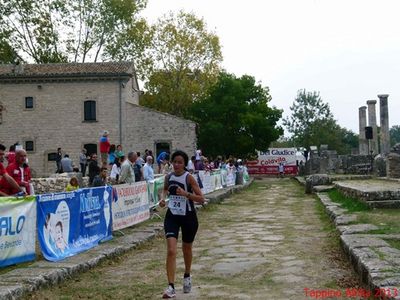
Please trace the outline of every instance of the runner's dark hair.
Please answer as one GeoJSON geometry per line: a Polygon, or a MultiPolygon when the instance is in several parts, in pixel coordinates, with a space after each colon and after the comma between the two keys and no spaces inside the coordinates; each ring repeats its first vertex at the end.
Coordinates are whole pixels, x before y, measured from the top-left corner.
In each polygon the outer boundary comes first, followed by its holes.
{"type": "Polygon", "coordinates": [[[180,156],[184,159],[185,167],[185,169],[188,164],[189,159],[187,154],[184,151],[178,150],[174,152],[171,157],[171,161],[172,161],[176,158],[174,157],[180,156]]]}

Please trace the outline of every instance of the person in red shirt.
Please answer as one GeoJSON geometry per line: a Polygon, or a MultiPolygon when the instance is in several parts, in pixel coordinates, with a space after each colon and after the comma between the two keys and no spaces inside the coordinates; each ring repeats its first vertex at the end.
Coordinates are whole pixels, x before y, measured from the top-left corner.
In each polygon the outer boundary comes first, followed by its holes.
{"type": "MultiPolygon", "coordinates": [[[[29,185],[31,178],[31,174],[30,169],[26,162],[27,155],[25,150],[17,150],[16,155],[15,162],[7,166],[6,170],[9,175],[13,177],[20,187],[30,196],[30,185],[29,185]]],[[[19,189],[17,189],[10,187],[10,194],[15,194],[19,192],[19,189]]]]}
{"type": "Polygon", "coordinates": [[[108,137],[108,131],[104,131],[102,137],[100,138],[99,145],[101,157],[102,167],[107,167],[108,154],[110,149],[110,143],[108,137]]]}
{"type": "Polygon", "coordinates": [[[8,190],[8,186],[9,187],[13,188],[16,192],[16,193],[20,192],[24,192],[23,190],[14,179],[14,178],[9,175],[4,167],[2,163],[3,163],[5,151],[6,149],[4,145],[0,144],[0,196],[6,196],[11,195],[3,190],[8,190]]]}
{"type": "Polygon", "coordinates": [[[8,165],[15,162],[15,147],[16,145],[15,144],[10,146],[9,151],[10,152],[6,153],[6,158],[8,162],[8,165]]]}

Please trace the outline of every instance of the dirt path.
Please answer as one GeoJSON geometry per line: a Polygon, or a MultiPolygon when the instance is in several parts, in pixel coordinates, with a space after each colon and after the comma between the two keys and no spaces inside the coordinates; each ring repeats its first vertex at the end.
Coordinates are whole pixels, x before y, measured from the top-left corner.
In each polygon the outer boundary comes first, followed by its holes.
{"type": "MultiPolygon", "coordinates": [[[[346,287],[358,287],[358,281],[346,260],[341,253],[336,234],[322,210],[321,204],[314,198],[304,194],[303,189],[290,179],[264,179],[257,181],[248,189],[227,199],[220,205],[210,205],[199,213],[200,229],[194,245],[193,290],[188,296],[182,293],[183,258],[181,253],[178,254],[177,269],[177,299],[313,299],[305,294],[304,288],[323,290],[341,290],[343,294],[346,287]]],[[[166,285],[165,266],[165,240],[161,237],[116,260],[106,262],[101,266],[65,283],[58,287],[41,291],[27,298],[35,299],[159,299],[166,285]]]]}

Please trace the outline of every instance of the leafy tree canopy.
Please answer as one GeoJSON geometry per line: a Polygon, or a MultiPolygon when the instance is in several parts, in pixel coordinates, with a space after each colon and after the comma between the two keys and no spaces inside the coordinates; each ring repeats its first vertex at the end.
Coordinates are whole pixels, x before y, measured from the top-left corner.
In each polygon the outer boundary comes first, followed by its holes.
{"type": "MultiPolygon", "coordinates": [[[[147,0],[71,0],[67,1],[59,0],[0,0],[0,35],[6,38],[7,45],[12,45],[12,51],[24,60],[39,63],[76,62],[96,61],[100,60],[103,54],[107,57],[113,57],[114,46],[121,38],[129,33],[132,41],[132,28],[144,22],[138,17],[138,13],[146,6],[147,0]]],[[[6,61],[7,55],[0,55],[0,60],[6,61]]],[[[137,41],[142,40],[138,32],[137,41]]]]}
{"type": "Polygon", "coordinates": [[[268,105],[271,99],[268,88],[265,88],[255,82],[254,77],[246,75],[238,78],[232,74],[220,73],[217,83],[210,90],[209,95],[205,97],[200,101],[194,103],[191,109],[191,116],[199,125],[198,143],[207,155],[233,155],[237,157],[246,157],[255,153],[255,149],[264,150],[268,148],[271,142],[277,140],[283,132],[282,128],[277,126],[277,122],[281,117],[282,111],[268,105]]]}
{"type": "Polygon", "coordinates": [[[308,148],[312,145],[318,146],[322,144],[328,144],[330,149],[335,149],[340,154],[350,153],[352,148],[358,148],[358,137],[353,132],[339,126],[333,116],[328,103],[324,103],[318,92],[308,92],[305,90],[300,90],[291,107],[292,115],[284,120],[283,123],[292,135],[292,139],[296,146],[308,148]]]}
{"type": "Polygon", "coordinates": [[[196,101],[203,96],[210,86],[216,82],[220,68],[219,65],[222,59],[221,50],[218,37],[214,33],[207,30],[206,25],[203,19],[198,18],[193,14],[181,11],[176,16],[172,13],[161,18],[158,21],[152,28],[152,45],[150,49],[150,55],[153,59],[149,79],[145,85],[147,92],[141,100],[141,104],[166,112],[181,116],[187,116],[188,110],[192,103],[196,101]]]}
{"type": "Polygon", "coordinates": [[[399,125],[395,125],[391,127],[389,131],[390,135],[390,142],[391,146],[393,146],[398,143],[400,143],[400,127],[399,125]]]}

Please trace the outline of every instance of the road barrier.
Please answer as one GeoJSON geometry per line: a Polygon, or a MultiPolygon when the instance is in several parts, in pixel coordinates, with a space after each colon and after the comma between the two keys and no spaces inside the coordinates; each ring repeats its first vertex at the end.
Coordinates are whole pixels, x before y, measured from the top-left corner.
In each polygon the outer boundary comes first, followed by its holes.
{"type": "MultiPolygon", "coordinates": [[[[150,210],[157,206],[163,191],[165,175],[148,182],[143,181],[129,184],[80,189],[70,192],[66,192],[46,194],[21,198],[13,197],[0,197],[0,267],[35,260],[35,253],[36,235],[45,260],[58,261],[95,247],[100,243],[112,239],[112,231],[120,230],[150,219],[150,210]]],[[[242,178],[243,184],[250,179],[245,167],[231,173],[226,170],[200,171],[192,175],[197,179],[203,193],[207,194],[223,188],[235,185],[238,178],[242,178]]]]}

